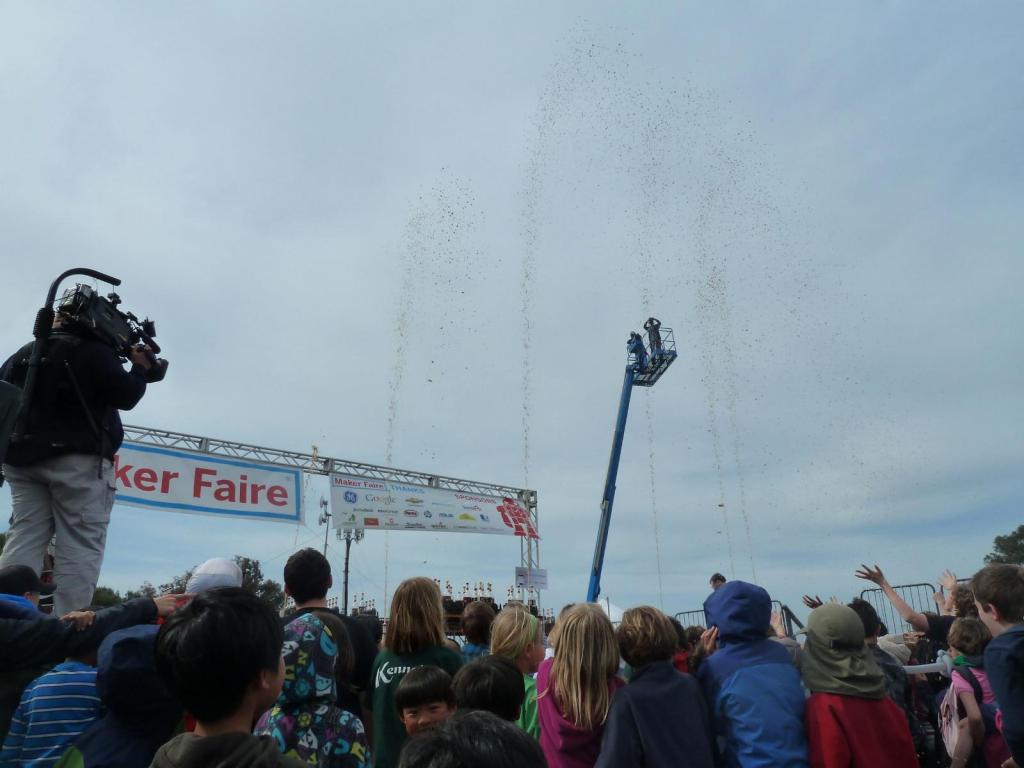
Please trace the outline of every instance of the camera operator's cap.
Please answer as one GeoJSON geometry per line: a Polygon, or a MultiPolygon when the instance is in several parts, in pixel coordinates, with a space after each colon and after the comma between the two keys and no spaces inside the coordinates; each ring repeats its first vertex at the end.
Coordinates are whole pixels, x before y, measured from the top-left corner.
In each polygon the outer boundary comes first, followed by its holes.
{"type": "Polygon", "coordinates": [[[55,587],[51,584],[45,584],[31,567],[23,565],[12,565],[0,569],[0,593],[20,596],[26,593],[53,594],[55,587]]]}

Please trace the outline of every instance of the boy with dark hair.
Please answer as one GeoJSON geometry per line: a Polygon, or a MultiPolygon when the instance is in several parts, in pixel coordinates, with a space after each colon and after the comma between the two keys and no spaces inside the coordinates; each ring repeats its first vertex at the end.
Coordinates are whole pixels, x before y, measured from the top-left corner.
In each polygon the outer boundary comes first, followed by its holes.
{"type": "Polygon", "coordinates": [[[437,666],[427,665],[411,669],[402,679],[395,693],[395,704],[400,718],[409,737],[446,720],[455,712],[455,698],[452,686],[452,678],[447,672],[437,666]]]}
{"type": "Polygon", "coordinates": [[[255,720],[277,700],[284,679],[283,630],[274,609],[244,588],[224,587],[204,592],[170,616],[157,633],[155,655],[156,668],[168,689],[197,721],[195,732],[180,734],[158,750],[152,764],[156,768],[202,768],[206,766],[289,766],[297,768],[307,765],[300,760],[282,755],[270,736],[256,737],[251,733],[255,720]]]}
{"type": "Polygon", "coordinates": [[[458,710],[486,710],[508,721],[518,721],[525,696],[522,674],[509,659],[495,656],[487,656],[475,660],[464,666],[456,673],[453,682],[455,700],[458,710]]]}
{"type": "Polygon", "coordinates": [[[368,689],[372,667],[377,653],[377,646],[368,628],[354,617],[340,615],[338,611],[327,606],[326,594],[333,585],[330,563],[319,550],[307,547],[291,555],[284,566],[284,590],[296,603],[295,611],[284,617],[284,625],[303,614],[315,613],[330,630],[338,647],[338,656],[335,675],[338,691],[337,706],[358,716],[364,722],[370,722],[371,714],[363,708],[361,697],[368,689]]]}
{"type": "Polygon", "coordinates": [[[439,726],[410,739],[401,752],[400,768],[477,768],[482,765],[491,768],[547,768],[545,757],[537,741],[514,725],[489,712],[476,710],[458,713],[439,726]]]}
{"type": "Polygon", "coordinates": [[[979,617],[994,637],[985,649],[984,665],[1002,714],[1002,733],[1017,765],[1024,766],[1024,569],[1017,565],[996,564],[985,567],[975,574],[971,582],[979,617]]]}

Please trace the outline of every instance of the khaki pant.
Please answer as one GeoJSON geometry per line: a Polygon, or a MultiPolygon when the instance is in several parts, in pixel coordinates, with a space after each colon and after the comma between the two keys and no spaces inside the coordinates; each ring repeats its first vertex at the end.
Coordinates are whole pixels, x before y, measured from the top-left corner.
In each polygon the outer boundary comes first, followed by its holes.
{"type": "Polygon", "coordinates": [[[111,462],[103,458],[100,478],[100,459],[97,455],[71,454],[43,460],[29,467],[4,466],[3,470],[11,489],[12,501],[12,517],[7,539],[0,561],[0,567],[17,564],[28,566],[39,572],[50,540],[56,535],[54,614],[59,615],[89,606],[92,601],[104,554],[106,535],[115,493],[115,480],[111,462]]]}

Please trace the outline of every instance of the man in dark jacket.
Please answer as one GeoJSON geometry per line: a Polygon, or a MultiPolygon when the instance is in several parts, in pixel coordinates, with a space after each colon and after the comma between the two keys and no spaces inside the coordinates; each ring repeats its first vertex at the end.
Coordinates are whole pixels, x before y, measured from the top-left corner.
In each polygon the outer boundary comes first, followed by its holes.
{"type": "Polygon", "coordinates": [[[80,656],[92,649],[96,649],[107,635],[121,628],[154,622],[158,615],[166,617],[174,608],[176,595],[156,598],[140,598],[96,612],[88,627],[80,629],[78,623],[51,618],[39,613],[32,615],[26,611],[23,605],[0,599],[0,672],[0,743],[6,735],[12,715],[27,684],[54,665],[71,656],[80,656]]]}
{"type": "MultiPolygon", "coordinates": [[[[53,332],[47,338],[29,412],[20,416],[20,425],[7,450],[3,471],[12,488],[12,511],[11,524],[0,566],[20,564],[40,571],[50,538],[56,537],[54,611],[60,615],[90,604],[98,580],[115,489],[113,458],[124,437],[118,409],[132,409],[146,392],[147,372],[153,366],[145,351],[134,349],[131,354],[132,368],[126,372],[112,346],[95,339],[60,313],[53,332]]],[[[26,344],[0,367],[0,379],[20,387],[25,385],[33,345],[26,344]]]]}
{"type": "Polygon", "coordinates": [[[698,677],[712,711],[718,735],[722,738],[726,765],[730,768],[756,768],[785,765],[789,768],[807,768],[807,745],[804,729],[804,693],[800,677],[787,650],[767,637],[771,614],[771,598],[762,587],[740,581],[730,581],[719,587],[703,604],[709,627],[705,643],[709,654],[699,668],[698,677]]]}
{"type": "Polygon", "coordinates": [[[677,634],[668,618],[654,607],[643,606],[626,610],[615,633],[622,657],[634,669],[629,685],[615,692],[604,728],[600,754],[595,768],[616,768],[621,765],[636,768],[673,768],[682,765],[692,768],[712,768],[714,764],[714,738],[707,706],[695,679],[674,669],[671,660],[677,646],[677,634]]]}

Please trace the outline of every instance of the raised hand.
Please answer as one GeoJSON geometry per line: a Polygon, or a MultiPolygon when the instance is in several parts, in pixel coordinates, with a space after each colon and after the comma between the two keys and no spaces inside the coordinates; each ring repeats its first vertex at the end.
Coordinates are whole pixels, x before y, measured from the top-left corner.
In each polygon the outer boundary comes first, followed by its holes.
{"type": "Polygon", "coordinates": [[[165,618],[180,606],[187,602],[193,596],[189,594],[173,594],[169,593],[161,596],[152,598],[157,607],[158,617],[165,618]]]}
{"type": "Polygon", "coordinates": [[[812,610],[823,605],[823,601],[820,597],[816,595],[812,597],[808,595],[804,595],[802,600],[805,605],[812,610]]]}
{"type": "Polygon", "coordinates": [[[939,579],[941,585],[946,592],[951,593],[957,588],[957,578],[955,574],[946,568],[939,579]]]}
{"type": "Polygon", "coordinates": [[[60,620],[74,622],[78,631],[82,631],[91,626],[95,618],[95,613],[91,611],[72,611],[60,617],[60,620]]]}
{"type": "Polygon", "coordinates": [[[887,581],[879,566],[876,564],[873,568],[862,563],[861,569],[857,570],[854,575],[858,578],[870,581],[881,587],[887,584],[887,581]]]}
{"type": "Polygon", "coordinates": [[[770,621],[771,626],[774,630],[778,638],[784,638],[789,636],[786,630],[781,611],[772,611],[770,621]]]}
{"type": "Polygon", "coordinates": [[[701,636],[700,641],[705,653],[705,656],[709,656],[718,650],[718,643],[719,631],[717,627],[711,627],[703,632],[701,636]]]}

